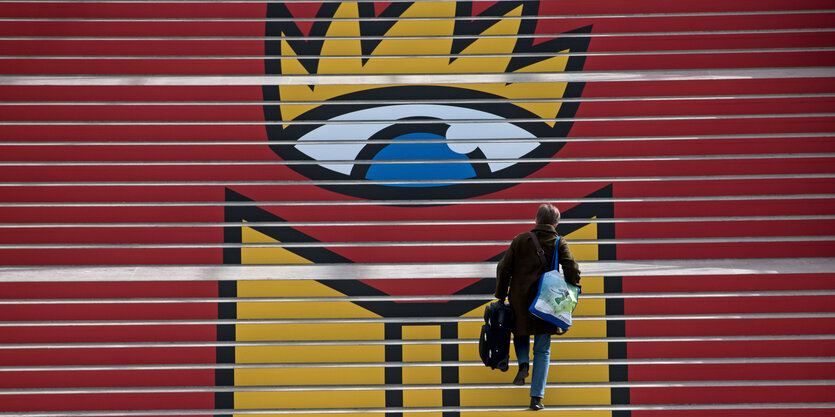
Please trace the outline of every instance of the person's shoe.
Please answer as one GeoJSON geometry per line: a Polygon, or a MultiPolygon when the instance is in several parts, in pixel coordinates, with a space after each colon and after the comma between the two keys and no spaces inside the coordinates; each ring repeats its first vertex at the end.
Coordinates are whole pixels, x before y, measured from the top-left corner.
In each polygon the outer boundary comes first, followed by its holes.
{"type": "Polygon", "coordinates": [[[513,385],[522,385],[525,383],[525,379],[529,374],[529,363],[523,363],[519,365],[518,372],[513,381],[513,385]]]}
{"type": "Polygon", "coordinates": [[[536,411],[542,410],[546,407],[541,403],[541,398],[537,397],[531,397],[530,409],[536,411]]]}

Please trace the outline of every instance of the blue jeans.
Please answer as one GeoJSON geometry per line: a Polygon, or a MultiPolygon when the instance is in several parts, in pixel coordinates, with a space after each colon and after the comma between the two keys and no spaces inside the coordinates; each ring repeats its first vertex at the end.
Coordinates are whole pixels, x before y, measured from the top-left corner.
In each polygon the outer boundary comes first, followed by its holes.
{"type": "MultiPolygon", "coordinates": [[[[531,375],[531,383],[530,396],[535,397],[544,398],[547,376],[550,363],[551,334],[540,334],[534,336],[534,342],[533,347],[534,357],[531,375]]],[[[530,340],[529,336],[514,336],[514,345],[519,364],[530,362],[530,354],[529,350],[530,340]]]]}

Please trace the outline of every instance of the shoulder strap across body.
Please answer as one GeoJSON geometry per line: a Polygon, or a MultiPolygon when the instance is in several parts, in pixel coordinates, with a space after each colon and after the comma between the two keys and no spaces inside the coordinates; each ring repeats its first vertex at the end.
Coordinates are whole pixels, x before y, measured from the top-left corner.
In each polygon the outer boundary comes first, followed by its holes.
{"type": "Polygon", "coordinates": [[[557,241],[555,245],[553,259],[552,257],[551,268],[547,269],[548,262],[545,257],[545,253],[535,233],[532,231],[529,233],[534,243],[536,250],[536,252],[541,262],[540,271],[542,273],[555,269],[557,264],[558,250],[559,240],[560,236],[557,236],[557,241]]]}

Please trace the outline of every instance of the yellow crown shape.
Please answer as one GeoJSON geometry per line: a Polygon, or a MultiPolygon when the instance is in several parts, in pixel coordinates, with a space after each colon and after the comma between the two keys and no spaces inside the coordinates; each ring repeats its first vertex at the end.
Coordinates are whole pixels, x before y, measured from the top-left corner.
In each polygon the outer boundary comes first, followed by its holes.
{"type": "MultiPolygon", "coordinates": [[[[503,73],[507,71],[519,39],[512,36],[520,33],[524,6],[521,2],[500,17],[496,15],[496,22],[480,33],[472,33],[474,39],[453,60],[446,57],[425,57],[425,55],[448,55],[452,53],[455,30],[456,2],[413,2],[400,16],[404,18],[417,17],[436,17],[438,20],[418,20],[398,19],[386,32],[383,40],[378,43],[367,60],[362,58],[361,28],[358,2],[341,2],[333,14],[334,20],[328,26],[318,59],[316,74],[394,74],[411,73],[434,74],[503,73]],[[497,57],[466,56],[477,54],[493,54],[497,57]],[[477,37],[480,35],[512,35],[505,37],[477,37]],[[425,38],[402,39],[409,36],[420,36],[425,38]],[[354,39],[333,39],[338,37],[351,37],[354,39]],[[397,58],[375,57],[397,55],[397,58]],[[338,55],[343,58],[327,58],[338,55]]],[[[474,84],[452,85],[459,88],[473,90],[510,99],[557,99],[551,102],[516,104],[543,119],[557,118],[561,103],[557,100],[564,97],[567,83],[548,83],[474,84]]],[[[388,86],[348,85],[325,85],[303,86],[278,85],[280,101],[324,101],[355,92],[388,86]]],[[[287,59],[298,55],[282,30],[280,72],[289,75],[311,75],[300,59],[287,59]]],[[[570,56],[557,54],[571,49],[553,51],[555,56],[541,59],[511,72],[561,72],[566,70],[570,56]]],[[[316,105],[280,105],[282,120],[289,121],[316,107],[316,105]]]]}

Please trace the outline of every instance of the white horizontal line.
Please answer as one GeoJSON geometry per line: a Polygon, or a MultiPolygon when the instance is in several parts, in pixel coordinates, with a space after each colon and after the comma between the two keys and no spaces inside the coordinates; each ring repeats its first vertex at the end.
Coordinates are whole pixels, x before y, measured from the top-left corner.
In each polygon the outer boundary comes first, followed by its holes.
{"type": "Polygon", "coordinates": [[[789,67],[781,68],[702,69],[692,70],[590,71],[545,73],[528,72],[524,73],[422,74],[376,74],[302,75],[4,75],[0,76],[0,85],[143,85],[147,86],[164,85],[312,85],[441,84],[494,83],[536,83],[581,82],[648,81],[750,79],[818,78],[835,78],[835,67],[789,67]]]}
{"type": "MultiPolygon", "coordinates": [[[[132,18],[78,17],[6,17],[0,18],[0,22],[9,21],[30,21],[63,22],[71,21],[88,22],[344,22],[375,21],[380,18],[374,17],[346,18],[320,17],[294,17],[284,18],[262,17],[201,17],[193,18],[171,17],[132,18]]],[[[759,16],[833,13],[835,10],[827,9],[802,9],[800,10],[776,10],[730,11],[682,12],[656,13],[631,13],[550,15],[520,16],[500,16],[504,20],[532,20],[610,18],[657,18],[680,17],[735,16],[759,16]]],[[[418,17],[396,17],[400,21],[450,21],[463,20],[467,21],[496,20],[497,16],[480,16],[418,17]]],[[[131,3],[147,1],[148,0],[124,0],[131,3]]],[[[272,2],[268,0],[257,3],[272,2]]],[[[222,0],[229,2],[237,2],[230,0],[222,0]]],[[[206,3],[205,0],[197,3],[206,3]]]]}
{"type": "MultiPolygon", "coordinates": [[[[241,385],[231,386],[173,386],[151,387],[89,387],[67,388],[12,388],[0,389],[0,395],[57,395],[90,394],[169,393],[251,392],[300,392],[365,391],[382,391],[391,390],[406,391],[454,389],[461,390],[529,389],[528,387],[509,384],[494,384],[456,383],[454,384],[373,384],[351,385],[268,385],[246,386],[241,385]]],[[[835,380],[796,380],[733,380],[717,381],[713,380],[695,381],[629,381],[597,382],[549,382],[546,388],[553,389],[601,388],[656,388],[679,387],[763,387],[786,386],[828,386],[835,385],[835,380]]]]}
{"type": "MultiPolygon", "coordinates": [[[[222,363],[188,364],[177,363],[167,364],[124,364],[102,365],[66,365],[0,366],[0,372],[68,372],[91,371],[146,370],[200,370],[233,369],[265,369],[354,368],[404,368],[449,366],[462,367],[484,367],[481,361],[443,361],[409,362],[388,361],[386,362],[329,362],[305,363],[301,362],[287,363],[222,363]]],[[[760,357],[754,358],[733,357],[729,358],[660,358],[638,359],[598,359],[550,360],[550,366],[603,366],[620,365],[643,366],[668,365],[702,365],[723,364],[727,365],[742,364],[769,364],[830,363],[835,362],[835,357],[760,357]]],[[[511,361],[508,365],[517,366],[517,361],[511,361]]]]}
{"type": "Polygon", "coordinates": [[[292,60],[296,61],[313,60],[358,60],[362,59],[385,60],[410,59],[472,59],[495,58],[539,58],[587,56],[623,56],[674,55],[735,54],[791,53],[804,53],[827,52],[835,51],[834,47],[787,47],[783,48],[759,48],[713,49],[653,50],[619,51],[524,53],[519,52],[507,53],[450,54],[355,55],[294,55],[290,56],[272,55],[0,55],[0,60],[94,60],[98,61],[119,60],[222,60],[226,61],[243,60],[292,60]]]}
{"type": "MultiPolygon", "coordinates": [[[[760,100],[828,98],[835,97],[835,93],[787,93],[781,94],[698,95],[682,96],[628,96],[612,97],[544,98],[523,98],[505,99],[501,98],[469,99],[405,100],[373,100],[374,104],[382,105],[395,104],[461,104],[484,103],[562,103],[611,102],[646,101],[725,100],[760,100]]],[[[106,101],[94,100],[74,101],[44,100],[9,101],[0,100],[0,106],[252,106],[275,105],[275,102],[260,100],[237,100],[167,101],[142,101],[138,100],[106,101]]],[[[308,105],[325,105],[366,104],[369,100],[343,100],[338,99],[322,101],[280,101],[281,106],[308,105]]]]}
{"type": "MultiPolygon", "coordinates": [[[[353,206],[376,205],[406,205],[417,206],[424,205],[455,204],[460,205],[531,204],[549,201],[555,204],[574,203],[644,203],[667,202],[720,201],[762,201],[785,200],[818,200],[835,198],[835,194],[781,194],[779,195],[717,195],[695,196],[651,197],[584,198],[556,198],[491,200],[493,199],[439,200],[356,200],[336,201],[332,200],[322,201],[259,201],[255,203],[248,201],[154,201],[116,202],[0,202],[0,207],[212,207],[219,206],[228,207],[256,205],[260,207],[285,206],[353,206]]],[[[607,219],[597,219],[603,222],[607,219]]]]}
{"type": "MultiPolygon", "coordinates": [[[[776,139],[792,140],[800,138],[823,138],[827,139],[835,137],[835,132],[793,132],[795,133],[763,134],[701,135],[671,136],[605,137],[554,137],[490,139],[494,143],[566,142],[621,142],[644,141],[682,141],[703,140],[776,139]]],[[[295,145],[299,142],[294,140],[256,141],[241,140],[227,141],[188,141],[172,140],[116,141],[64,140],[66,141],[0,141],[0,146],[254,146],[277,145],[295,145]]],[[[483,139],[424,139],[418,140],[396,139],[398,144],[429,143],[462,143],[483,142],[483,139]]],[[[395,139],[369,139],[356,141],[344,140],[337,141],[341,144],[382,144],[393,143],[395,139]]],[[[305,141],[305,144],[332,144],[337,142],[332,140],[324,140],[314,141],[305,141]]]]}
{"type": "Polygon", "coordinates": [[[184,186],[348,186],[383,185],[419,185],[482,184],[532,184],[555,183],[574,183],[647,182],[684,181],[768,180],[789,179],[826,179],[835,178],[835,173],[804,173],[800,174],[774,174],[665,176],[623,177],[585,177],[539,178],[489,179],[449,179],[427,180],[239,180],[217,181],[140,181],[43,181],[21,182],[0,182],[0,187],[95,187],[99,186],[114,187],[158,186],[163,187],[184,186]]]}
{"type": "MultiPolygon", "coordinates": [[[[329,414],[341,415],[348,413],[352,414],[419,413],[485,413],[489,412],[504,413],[530,411],[526,406],[449,406],[447,407],[381,407],[359,408],[306,408],[218,409],[136,410],[103,411],[39,412],[18,412],[10,413],[0,412],[0,416],[35,417],[97,417],[144,416],[163,415],[167,416],[240,415],[261,415],[314,414],[318,415],[329,414]]],[[[812,409],[835,409],[835,403],[813,402],[800,403],[773,402],[769,403],[752,403],[658,404],[569,405],[547,405],[548,410],[559,412],[574,411],[675,411],[698,410],[773,410],[812,409]]]]}
{"type": "MultiPolygon", "coordinates": [[[[490,119],[439,119],[427,120],[423,119],[379,120],[295,120],[281,121],[277,120],[259,121],[231,120],[207,120],[203,121],[185,120],[166,121],[162,120],[137,120],[133,121],[121,120],[117,121],[85,120],[16,121],[6,120],[0,121],[0,126],[160,126],[247,126],[296,125],[300,126],[389,124],[414,125],[464,123],[472,124],[522,123],[568,122],[616,122],[639,121],[675,121],[708,120],[765,119],[788,118],[832,118],[835,113],[774,113],[770,114],[733,114],[711,115],[674,115],[652,116],[616,116],[594,117],[520,118],[490,119]]],[[[340,141],[337,143],[347,143],[347,141],[340,141]]],[[[305,146],[311,144],[304,141],[305,146]]],[[[269,141],[261,144],[271,144],[269,141]]]]}
{"type": "MultiPolygon", "coordinates": [[[[373,264],[351,263],[299,265],[288,264],[282,265],[152,266],[36,266],[0,267],[0,282],[87,282],[202,281],[301,280],[404,279],[427,278],[439,279],[496,277],[496,262],[478,263],[381,263],[373,264]]],[[[835,258],[787,258],[618,261],[579,261],[584,276],[692,276],[800,274],[835,273],[835,258]]]]}
{"type": "Polygon", "coordinates": [[[368,160],[364,159],[350,160],[234,160],[173,161],[169,160],[155,161],[135,161],[131,160],[117,161],[0,161],[0,166],[40,166],[44,167],[81,166],[238,166],[261,165],[318,165],[324,163],[331,165],[385,165],[434,164],[460,164],[511,163],[519,164],[530,163],[623,162],[687,161],[787,159],[800,159],[831,158],[835,157],[835,153],[822,153],[742,154],[698,155],[640,156],[604,157],[544,158],[495,158],[473,159],[444,159],[368,160]]]}
{"type": "MultiPolygon", "coordinates": [[[[90,228],[211,228],[218,227],[231,228],[254,227],[373,227],[404,226],[447,226],[528,225],[532,222],[528,219],[509,219],[507,220],[436,220],[394,221],[314,221],[310,222],[300,221],[252,222],[154,222],[113,222],[91,223],[87,222],[69,223],[0,223],[0,229],[14,228],[19,229],[90,228]]],[[[645,218],[625,218],[561,219],[560,224],[602,224],[635,223],[730,222],[766,221],[770,222],[824,220],[835,220],[835,215],[783,215],[779,216],[737,216],[715,217],[667,217],[645,218]]]]}
{"type": "MultiPolygon", "coordinates": [[[[39,327],[108,327],[131,326],[215,326],[228,325],[243,326],[266,325],[349,324],[370,324],[393,323],[422,324],[451,323],[480,323],[484,319],[480,317],[397,317],[343,318],[299,318],[295,319],[285,318],[236,319],[144,320],[63,320],[41,321],[0,321],[0,328],[39,327]]],[[[573,321],[641,321],[664,320],[771,320],[826,319],[835,318],[835,312],[793,312],[791,313],[742,313],[706,314],[606,315],[575,315],[573,321]]]]}
{"type": "MultiPolygon", "coordinates": [[[[305,340],[283,341],[187,341],[153,342],[42,343],[0,343],[0,350],[47,349],[114,349],[191,348],[214,347],[275,347],[298,346],[375,346],[449,345],[478,344],[479,338],[474,339],[405,339],[355,340],[305,340]]],[[[760,335],[738,336],[672,336],[650,337],[568,337],[553,338],[552,343],[680,343],[705,342],[754,342],[777,341],[824,341],[835,340],[835,335],[829,334],[817,335],[760,335]]]]}
{"type": "MultiPolygon", "coordinates": [[[[185,36],[140,36],[136,35],[116,36],[112,35],[94,36],[80,36],[76,35],[58,36],[0,36],[0,40],[9,41],[254,41],[261,42],[271,40],[301,40],[305,41],[318,40],[431,40],[472,39],[473,35],[393,35],[381,36],[377,35],[351,36],[251,36],[247,35],[235,36],[207,36],[203,35],[185,36]]],[[[783,28],[708,30],[676,31],[585,33],[549,33],[525,34],[521,33],[509,35],[495,34],[479,34],[478,38],[493,39],[512,39],[545,38],[557,37],[561,38],[646,37],[740,35],[800,34],[833,32],[835,28],[783,28]]],[[[74,3],[92,0],[66,0],[74,3]]],[[[7,1],[19,2],[21,0],[0,0],[0,4],[7,1]]],[[[261,4],[267,1],[256,1],[261,4]]],[[[163,0],[159,2],[171,3],[163,0]]]]}
{"type": "MultiPolygon", "coordinates": [[[[26,244],[10,243],[0,244],[0,250],[51,250],[66,249],[71,250],[128,249],[213,249],[280,248],[316,248],[321,247],[330,248],[361,247],[365,248],[388,247],[448,247],[471,246],[508,246],[509,240],[480,240],[478,241],[350,241],[328,242],[271,242],[249,243],[30,243],[26,244]]],[[[657,245],[674,244],[735,243],[774,243],[797,242],[828,242],[835,241],[835,235],[820,235],[818,236],[740,236],[716,237],[684,238],[579,239],[572,239],[570,245],[612,245],[653,244],[657,245]]]]}
{"type": "MultiPolygon", "coordinates": [[[[103,298],[41,299],[0,299],[0,305],[34,305],[93,304],[97,305],[110,304],[181,304],[204,303],[286,303],[323,302],[390,302],[415,301],[491,301],[496,299],[488,293],[480,295],[425,295],[403,296],[388,295],[382,296],[344,296],[322,297],[204,297],[133,298],[103,298]]],[[[580,296],[584,299],[655,299],[684,298],[734,298],[757,297],[806,297],[829,296],[835,295],[835,290],[787,290],[783,291],[728,291],[706,292],[668,292],[634,293],[584,293],[580,296]]]]}

